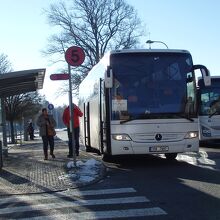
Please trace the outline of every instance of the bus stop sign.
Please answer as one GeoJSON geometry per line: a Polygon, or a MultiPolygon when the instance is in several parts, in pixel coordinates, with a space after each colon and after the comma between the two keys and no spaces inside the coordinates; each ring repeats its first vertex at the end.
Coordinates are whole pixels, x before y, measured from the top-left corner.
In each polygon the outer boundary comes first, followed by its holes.
{"type": "Polygon", "coordinates": [[[51,74],[50,77],[51,80],[68,80],[69,78],[69,74],[65,74],[61,73],[62,74],[51,74]]]}
{"type": "Polygon", "coordinates": [[[77,46],[73,46],[69,48],[68,48],[66,52],[65,53],[65,59],[67,63],[71,66],[79,66],[84,62],[85,58],[85,54],[82,48],[81,48],[77,46]]]}

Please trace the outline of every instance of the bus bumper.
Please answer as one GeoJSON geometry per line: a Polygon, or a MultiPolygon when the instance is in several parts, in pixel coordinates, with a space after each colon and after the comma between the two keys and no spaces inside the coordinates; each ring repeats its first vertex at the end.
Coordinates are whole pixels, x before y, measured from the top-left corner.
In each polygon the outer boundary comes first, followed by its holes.
{"type": "Polygon", "coordinates": [[[182,141],[172,142],[166,142],[150,143],[144,142],[124,141],[117,141],[113,140],[112,143],[112,155],[116,155],[137,154],[149,154],[174,153],[195,152],[199,152],[199,142],[198,138],[194,138],[190,139],[183,139],[182,141]]]}

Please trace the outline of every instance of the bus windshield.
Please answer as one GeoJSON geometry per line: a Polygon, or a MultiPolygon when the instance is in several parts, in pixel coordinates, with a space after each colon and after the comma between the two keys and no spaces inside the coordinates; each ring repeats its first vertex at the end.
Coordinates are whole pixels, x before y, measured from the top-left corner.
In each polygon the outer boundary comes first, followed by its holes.
{"type": "Polygon", "coordinates": [[[111,91],[112,101],[112,120],[128,120],[146,118],[180,118],[187,114],[187,117],[196,115],[195,96],[195,79],[192,70],[192,59],[190,54],[186,53],[158,53],[134,53],[112,54],[110,65],[112,69],[114,78],[113,87],[111,91]]]}
{"type": "Polygon", "coordinates": [[[199,114],[202,115],[206,115],[210,116],[215,115],[219,115],[220,113],[220,80],[219,83],[219,87],[209,87],[200,89],[200,105],[199,114]]]}

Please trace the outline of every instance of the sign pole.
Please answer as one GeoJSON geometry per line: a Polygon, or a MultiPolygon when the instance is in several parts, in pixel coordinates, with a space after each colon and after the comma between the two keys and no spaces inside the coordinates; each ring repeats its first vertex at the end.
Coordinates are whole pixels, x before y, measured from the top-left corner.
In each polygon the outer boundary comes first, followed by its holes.
{"type": "Polygon", "coordinates": [[[72,46],[67,49],[65,53],[65,59],[68,64],[68,74],[51,74],[50,77],[51,80],[69,80],[69,102],[70,122],[70,128],[69,128],[71,135],[70,134],[71,138],[72,146],[73,155],[73,159],[75,167],[76,167],[76,148],[75,144],[74,127],[74,108],[72,98],[72,89],[71,74],[71,70],[70,66],[79,66],[84,62],[85,58],[85,54],[82,48],[77,46],[72,46]]]}
{"type": "MultiPolygon", "coordinates": [[[[73,157],[75,168],[76,166],[76,151],[74,131],[74,108],[72,100],[72,89],[71,74],[71,70],[70,66],[79,66],[84,62],[85,56],[83,49],[77,46],[73,46],[69,48],[68,48],[66,52],[65,53],[65,59],[68,64],[69,85],[69,100],[70,118],[70,131],[72,135],[72,143],[73,157]]],[[[58,77],[56,76],[54,77],[56,78],[58,77]]],[[[53,79],[54,76],[52,76],[53,79]]],[[[59,77],[60,79],[60,76],[59,77]]],[[[63,76],[62,77],[63,79],[63,76]]]]}
{"type": "Polygon", "coordinates": [[[69,103],[70,119],[70,131],[72,140],[72,144],[73,158],[75,168],[76,166],[76,157],[75,146],[74,129],[74,113],[73,108],[74,108],[72,100],[72,90],[71,73],[71,69],[69,64],[68,63],[68,67],[69,81],[69,103]]]}

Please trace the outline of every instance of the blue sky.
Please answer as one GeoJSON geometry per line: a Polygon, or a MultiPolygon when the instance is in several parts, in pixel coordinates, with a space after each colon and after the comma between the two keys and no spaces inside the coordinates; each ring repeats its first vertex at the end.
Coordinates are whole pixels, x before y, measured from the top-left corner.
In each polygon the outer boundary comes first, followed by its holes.
{"type": "MultiPolygon", "coordinates": [[[[201,64],[206,65],[212,75],[220,75],[219,55],[220,47],[220,0],[186,0],[182,1],[170,0],[127,0],[128,3],[134,6],[146,29],[146,36],[143,36],[142,43],[147,48],[149,47],[144,43],[147,39],[162,41],[166,43],[170,49],[185,49],[190,51],[192,55],[195,64],[201,64]]],[[[55,0],[1,0],[0,13],[0,53],[6,54],[11,62],[15,71],[19,70],[39,68],[46,68],[47,72],[44,84],[44,89],[40,92],[46,95],[50,102],[56,105],[61,105],[68,102],[68,96],[57,97],[56,91],[62,83],[49,80],[49,75],[58,71],[58,66],[50,64],[48,58],[42,56],[41,51],[47,44],[47,38],[56,30],[48,25],[46,17],[43,13],[43,8],[47,8],[52,2],[59,2],[55,0]]],[[[163,48],[163,45],[155,44],[151,48],[163,48]]]]}

